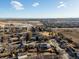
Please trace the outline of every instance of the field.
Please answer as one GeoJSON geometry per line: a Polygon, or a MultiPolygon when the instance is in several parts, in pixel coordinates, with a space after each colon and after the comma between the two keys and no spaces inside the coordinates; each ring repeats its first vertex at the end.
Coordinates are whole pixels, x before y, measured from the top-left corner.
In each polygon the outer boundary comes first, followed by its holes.
{"type": "Polygon", "coordinates": [[[63,34],[64,36],[69,38],[73,40],[74,42],[79,43],[79,28],[54,28],[52,29],[63,34]]]}

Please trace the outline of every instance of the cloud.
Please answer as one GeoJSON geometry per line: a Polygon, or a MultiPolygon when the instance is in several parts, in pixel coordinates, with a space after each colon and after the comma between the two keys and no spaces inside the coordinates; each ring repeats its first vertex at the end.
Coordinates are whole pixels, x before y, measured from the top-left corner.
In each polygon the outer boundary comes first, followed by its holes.
{"type": "Polygon", "coordinates": [[[59,3],[61,4],[65,2],[60,1],[59,3]]]}
{"type": "Polygon", "coordinates": [[[20,3],[20,2],[13,0],[11,2],[11,4],[13,7],[14,8],[17,10],[23,10],[24,9],[23,4],[20,3]]]}
{"type": "Polygon", "coordinates": [[[61,1],[61,2],[58,3],[61,4],[57,6],[57,8],[66,7],[65,3],[61,1]]]}
{"type": "Polygon", "coordinates": [[[57,6],[57,8],[65,7],[67,5],[64,4],[60,4],[62,5],[57,6]]]}
{"type": "Polygon", "coordinates": [[[40,5],[38,2],[36,2],[31,5],[34,7],[36,7],[40,5]]]}

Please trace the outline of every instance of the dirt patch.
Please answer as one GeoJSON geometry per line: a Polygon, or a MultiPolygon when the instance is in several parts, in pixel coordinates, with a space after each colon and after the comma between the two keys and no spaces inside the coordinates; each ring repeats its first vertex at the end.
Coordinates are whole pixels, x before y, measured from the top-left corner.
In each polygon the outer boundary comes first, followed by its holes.
{"type": "Polygon", "coordinates": [[[65,37],[72,38],[73,41],[77,43],[79,43],[79,28],[61,28],[54,30],[57,31],[63,34],[65,37]]]}

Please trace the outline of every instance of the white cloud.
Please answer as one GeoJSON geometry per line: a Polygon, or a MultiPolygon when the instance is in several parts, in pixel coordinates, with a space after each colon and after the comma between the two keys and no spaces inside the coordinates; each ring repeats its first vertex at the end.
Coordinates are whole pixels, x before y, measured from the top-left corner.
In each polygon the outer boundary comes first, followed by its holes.
{"type": "Polygon", "coordinates": [[[63,1],[59,2],[61,4],[64,2],[61,2],[63,1]]]}
{"type": "Polygon", "coordinates": [[[11,2],[11,4],[13,7],[14,8],[17,10],[23,10],[24,9],[23,4],[20,3],[20,2],[13,0],[11,2]]]}
{"type": "Polygon", "coordinates": [[[57,6],[57,8],[65,7],[67,5],[64,4],[60,4],[62,5],[57,6]]]}
{"type": "Polygon", "coordinates": [[[57,6],[57,8],[66,7],[65,3],[61,1],[61,2],[58,3],[61,4],[57,6]]]}
{"type": "Polygon", "coordinates": [[[36,7],[40,5],[38,4],[40,3],[36,2],[31,5],[34,7],[36,7]]]}

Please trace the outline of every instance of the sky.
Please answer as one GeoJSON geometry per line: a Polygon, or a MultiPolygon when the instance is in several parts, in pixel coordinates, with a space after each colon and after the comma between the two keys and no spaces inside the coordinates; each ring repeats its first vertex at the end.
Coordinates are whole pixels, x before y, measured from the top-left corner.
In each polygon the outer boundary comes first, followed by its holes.
{"type": "Polygon", "coordinates": [[[79,0],[0,0],[0,18],[76,18],[77,17],[78,19],[79,15],[79,0]]]}

